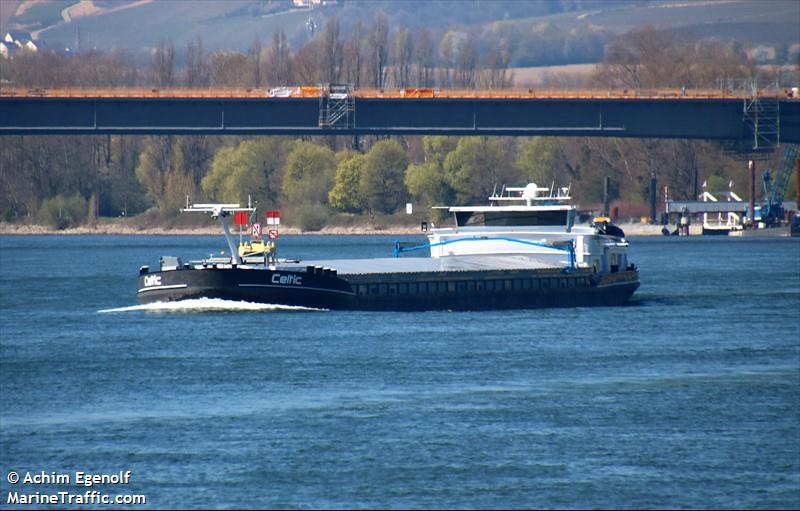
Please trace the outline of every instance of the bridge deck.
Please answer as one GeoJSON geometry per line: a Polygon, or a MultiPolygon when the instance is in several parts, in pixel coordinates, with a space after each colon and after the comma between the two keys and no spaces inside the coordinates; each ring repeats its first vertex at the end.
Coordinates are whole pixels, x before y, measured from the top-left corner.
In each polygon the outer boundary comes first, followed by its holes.
{"type": "MultiPolygon", "coordinates": [[[[749,97],[742,92],[722,89],[566,89],[509,89],[487,90],[415,89],[357,89],[352,94],[357,98],[412,99],[557,99],[717,99],[744,99],[749,97]]],[[[269,98],[275,100],[294,98],[320,98],[320,87],[292,87],[290,97],[270,97],[268,89],[187,88],[11,88],[0,88],[0,97],[75,98],[172,98],[176,99],[211,98],[269,98]]],[[[789,89],[776,93],[760,93],[761,98],[794,99],[793,92],[789,89]]]]}
{"type": "MultiPolygon", "coordinates": [[[[744,147],[754,145],[753,123],[742,114],[749,98],[718,90],[602,90],[551,90],[449,91],[430,89],[380,90],[357,90],[352,113],[330,125],[322,123],[320,88],[294,88],[292,97],[270,97],[267,90],[242,89],[0,89],[0,135],[39,134],[169,134],[264,135],[448,135],[569,136],[706,139],[736,141],[744,147]]],[[[800,143],[800,99],[774,96],[761,96],[780,108],[779,125],[773,128],[773,142],[800,143]]]]}

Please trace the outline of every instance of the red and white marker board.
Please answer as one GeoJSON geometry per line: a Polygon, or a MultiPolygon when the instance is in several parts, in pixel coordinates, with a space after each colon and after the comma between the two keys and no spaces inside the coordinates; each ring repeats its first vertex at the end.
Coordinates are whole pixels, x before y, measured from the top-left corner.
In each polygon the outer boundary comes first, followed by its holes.
{"type": "Polygon", "coordinates": [[[280,211],[269,211],[266,213],[267,223],[268,226],[278,226],[280,223],[280,211]]]}

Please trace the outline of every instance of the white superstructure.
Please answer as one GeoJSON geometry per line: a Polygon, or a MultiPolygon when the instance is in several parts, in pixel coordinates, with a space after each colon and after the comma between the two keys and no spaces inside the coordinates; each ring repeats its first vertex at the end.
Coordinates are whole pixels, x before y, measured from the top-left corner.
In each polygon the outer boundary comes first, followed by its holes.
{"type": "Polygon", "coordinates": [[[509,187],[489,197],[490,206],[447,207],[455,217],[455,227],[433,228],[428,233],[432,257],[509,255],[530,257],[553,265],[592,268],[599,273],[614,273],[628,268],[627,255],[628,244],[621,229],[606,221],[596,221],[590,226],[575,226],[577,208],[571,204],[570,188],[539,187],[533,182],[524,187],[509,187]]]}

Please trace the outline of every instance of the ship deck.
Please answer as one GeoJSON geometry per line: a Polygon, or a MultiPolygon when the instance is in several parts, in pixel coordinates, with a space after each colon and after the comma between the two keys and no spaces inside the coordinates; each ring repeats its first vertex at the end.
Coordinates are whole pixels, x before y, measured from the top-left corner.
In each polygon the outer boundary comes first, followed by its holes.
{"type": "Polygon", "coordinates": [[[542,260],[524,256],[504,255],[500,256],[454,256],[441,258],[419,257],[347,259],[303,260],[293,264],[279,264],[278,270],[297,270],[304,269],[308,266],[315,266],[334,269],[342,276],[353,275],[387,274],[449,272],[456,271],[487,271],[553,269],[559,269],[565,266],[541,261],[542,260]]]}

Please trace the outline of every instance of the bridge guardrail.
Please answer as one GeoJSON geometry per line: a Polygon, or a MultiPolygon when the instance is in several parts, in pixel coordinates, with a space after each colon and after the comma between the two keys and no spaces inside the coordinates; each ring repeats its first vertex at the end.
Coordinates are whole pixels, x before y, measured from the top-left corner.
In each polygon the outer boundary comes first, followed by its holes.
{"type": "MultiPolygon", "coordinates": [[[[742,93],[716,89],[694,89],[690,90],[676,89],[577,89],[571,90],[539,89],[467,90],[451,89],[360,89],[353,92],[355,98],[375,99],[593,99],[667,100],[718,99],[743,99],[750,97],[742,93]]],[[[206,89],[172,88],[17,88],[1,87],[0,97],[73,98],[199,98],[264,99],[278,101],[288,98],[302,98],[319,97],[319,87],[296,87],[297,93],[284,97],[270,97],[269,89],[206,89]]],[[[800,100],[792,88],[773,94],[759,94],[759,97],[800,100]]]]}

